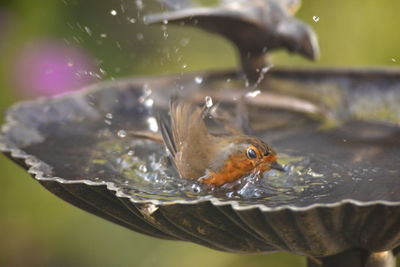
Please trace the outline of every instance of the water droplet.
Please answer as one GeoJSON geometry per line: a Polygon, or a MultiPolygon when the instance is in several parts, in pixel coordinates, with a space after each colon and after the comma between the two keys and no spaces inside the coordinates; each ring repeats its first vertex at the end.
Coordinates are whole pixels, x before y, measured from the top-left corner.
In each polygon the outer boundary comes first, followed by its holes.
{"type": "Polygon", "coordinates": [[[148,126],[149,124],[149,129],[154,132],[157,132],[158,130],[158,125],[157,121],[155,117],[149,117],[147,120],[148,126]]]}
{"type": "Polygon", "coordinates": [[[262,68],[261,71],[262,74],[265,74],[273,67],[275,66],[272,64],[268,66],[262,68]]]}
{"type": "Polygon", "coordinates": [[[210,96],[206,96],[205,99],[205,103],[207,108],[211,108],[213,105],[213,101],[211,97],[210,96]]]}
{"type": "Polygon", "coordinates": [[[141,0],[136,0],[136,5],[139,10],[142,10],[144,7],[143,1],[141,0]]]}
{"type": "Polygon", "coordinates": [[[253,98],[260,94],[261,92],[260,90],[256,90],[254,91],[248,92],[246,95],[246,97],[251,98],[253,98]]]}
{"type": "Polygon", "coordinates": [[[318,22],[320,18],[317,16],[313,16],[313,20],[316,22],[318,22]]]}
{"type": "Polygon", "coordinates": [[[69,67],[73,67],[74,65],[74,61],[73,63],[70,59],[70,61],[68,61],[67,66],[69,67]]]}
{"type": "Polygon", "coordinates": [[[131,151],[128,151],[127,155],[128,153],[128,156],[133,156],[134,155],[134,151],[133,150],[129,150],[131,151]]]}
{"type": "Polygon", "coordinates": [[[191,187],[192,191],[195,193],[200,193],[202,191],[200,186],[196,184],[193,184],[191,187]]]}
{"type": "Polygon", "coordinates": [[[149,88],[149,83],[148,85],[147,83],[143,85],[143,97],[145,98],[149,97],[152,93],[152,91],[150,87],[149,88]]]}
{"type": "Polygon", "coordinates": [[[117,134],[119,136],[117,137],[124,138],[127,136],[127,132],[124,130],[119,130],[117,134]]]}
{"type": "Polygon", "coordinates": [[[112,16],[116,16],[117,15],[117,11],[115,10],[111,10],[110,13],[112,16]]]}
{"type": "Polygon", "coordinates": [[[166,19],[164,19],[163,22],[164,25],[168,24],[168,20],[166,19]]]}
{"type": "Polygon", "coordinates": [[[199,76],[196,76],[194,79],[197,84],[201,84],[203,82],[203,78],[199,76]]]}
{"type": "Polygon", "coordinates": [[[113,114],[112,113],[108,113],[104,116],[108,119],[113,119],[113,114]]]}
{"type": "Polygon", "coordinates": [[[135,18],[131,18],[130,17],[129,22],[133,24],[136,23],[136,19],[135,18]]]}
{"type": "Polygon", "coordinates": [[[144,173],[148,172],[147,171],[147,169],[146,165],[142,164],[143,165],[140,165],[138,169],[140,169],[138,170],[144,173]]]}
{"type": "Polygon", "coordinates": [[[84,28],[88,35],[91,36],[92,36],[92,32],[88,26],[85,26],[84,28]]]}
{"type": "Polygon", "coordinates": [[[107,38],[107,34],[105,33],[101,33],[100,36],[102,38],[107,38]]]}
{"type": "Polygon", "coordinates": [[[188,68],[187,67],[187,64],[183,64],[182,67],[184,69],[188,68]]]}
{"type": "Polygon", "coordinates": [[[398,61],[394,58],[390,59],[393,61],[391,62],[395,62],[398,61]]]}
{"type": "Polygon", "coordinates": [[[143,40],[144,38],[144,37],[143,33],[138,33],[136,36],[138,40],[143,40]]]}
{"type": "Polygon", "coordinates": [[[144,103],[145,106],[148,107],[152,107],[154,103],[154,100],[152,99],[147,99],[144,103]]]}
{"type": "Polygon", "coordinates": [[[190,41],[190,39],[189,38],[185,38],[180,40],[180,45],[184,47],[188,45],[190,41]]]}

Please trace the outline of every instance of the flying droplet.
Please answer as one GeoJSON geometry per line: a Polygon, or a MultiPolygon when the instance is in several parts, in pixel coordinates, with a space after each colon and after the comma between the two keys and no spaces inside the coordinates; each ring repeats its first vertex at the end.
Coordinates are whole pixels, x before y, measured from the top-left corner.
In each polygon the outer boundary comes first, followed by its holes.
{"type": "Polygon", "coordinates": [[[213,101],[211,97],[210,96],[206,96],[205,99],[205,103],[207,108],[211,108],[213,105],[213,101]]]}
{"type": "Polygon", "coordinates": [[[259,90],[254,90],[256,91],[248,92],[246,95],[246,97],[251,98],[253,98],[260,94],[262,92],[259,90]]]}
{"type": "Polygon", "coordinates": [[[159,128],[158,129],[158,124],[156,118],[154,117],[149,117],[147,120],[148,126],[149,124],[149,129],[154,132],[157,132],[159,128]]]}
{"type": "Polygon", "coordinates": [[[393,61],[391,62],[395,62],[398,61],[394,58],[390,59],[393,61]]]}
{"type": "Polygon", "coordinates": [[[90,28],[87,26],[84,27],[84,28],[88,35],[91,36],[92,36],[92,32],[90,28]]]}
{"type": "Polygon", "coordinates": [[[313,16],[313,20],[316,22],[318,22],[320,18],[317,16],[313,16]]]}
{"type": "Polygon", "coordinates": [[[144,7],[143,1],[141,0],[136,0],[136,5],[139,10],[142,10],[144,7]]]}
{"type": "Polygon", "coordinates": [[[117,15],[117,11],[115,10],[111,10],[110,13],[112,16],[116,16],[117,15]]]}
{"type": "Polygon", "coordinates": [[[148,172],[147,171],[147,169],[146,165],[142,164],[143,165],[140,165],[138,169],[140,169],[138,170],[144,173],[148,172]]]}
{"type": "Polygon", "coordinates": [[[138,40],[143,40],[144,38],[144,37],[143,33],[138,33],[136,36],[138,40]]]}
{"type": "Polygon", "coordinates": [[[127,132],[124,130],[119,130],[117,134],[119,136],[117,137],[124,138],[127,136],[127,132]]]}
{"type": "Polygon", "coordinates": [[[180,45],[184,47],[188,45],[190,41],[190,39],[188,38],[184,38],[180,40],[180,45]]]}
{"type": "Polygon", "coordinates": [[[100,36],[102,38],[107,38],[107,34],[105,33],[101,33],[100,36]]]}
{"type": "Polygon", "coordinates": [[[113,119],[113,114],[112,113],[108,113],[104,116],[108,119],[113,119]]]}
{"type": "Polygon", "coordinates": [[[152,107],[154,103],[154,100],[150,98],[150,99],[145,100],[144,105],[147,107],[152,107]]]}
{"type": "Polygon", "coordinates": [[[196,76],[194,79],[197,84],[201,84],[203,82],[203,78],[199,76],[196,76]]]}

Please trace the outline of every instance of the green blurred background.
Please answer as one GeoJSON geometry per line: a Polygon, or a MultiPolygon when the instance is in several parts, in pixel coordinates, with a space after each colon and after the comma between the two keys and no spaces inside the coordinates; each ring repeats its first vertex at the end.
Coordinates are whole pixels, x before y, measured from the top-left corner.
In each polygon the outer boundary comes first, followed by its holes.
{"type": "MultiPolygon", "coordinates": [[[[0,112],[4,114],[5,109],[17,101],[50,93],[30,85],[37,81],[28,75],[34,74],[32,62],[21,63],[27,58],[26,53],[35,53],[34,47],[49,43],[64,47],[78,49],[84,59],[92,64],[84,79],[80,79],[80,85],[121,77],[193,71],[205,69],[231,68],[236,65],[235,51],[229,43],[220,38],[197,30],[168,27],[166,31],[157,26],[147,27],[138,22],[143,14],[160,11],[160,6],[153,1],[119,0],[100,1],[96,0],[43,0],[39,1],[23,0],[0,0],[0,112]]],[[[39,185],[23,170],[4,157],[0,155],[0,266],[206,266],[210,267],[241,266],[305,266],[305,260],[301,257],[285,253],[265,255],[238,255],[218,252],[189,243],[164,241],[137,234],[84,212],[58,199],[39,185]]],[[[280,51],[273,56],[274,65],[305,66],[373,66],[396,67],[400,61],[400,36],[397,31],[400,25],[400,1],[394,0],[306,0],[296,16],[312,26],[318,34],[321,48],[321,59],[315,64],[280,51]],[[315,22],[312,16],[319,16],[319,21],[315,22]]],[[[57,88],[58,92],[74,88],[57,88]]]]}

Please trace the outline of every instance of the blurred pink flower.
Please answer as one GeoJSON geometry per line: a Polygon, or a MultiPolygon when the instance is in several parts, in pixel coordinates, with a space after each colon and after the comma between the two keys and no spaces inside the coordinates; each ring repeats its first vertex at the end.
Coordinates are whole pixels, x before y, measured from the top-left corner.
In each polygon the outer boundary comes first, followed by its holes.
{"type": "Polygon", "coordinates": [[[44,95],[54,95],[69,91],[76,90],[94,81],[94,60],[80,48],[69,46],[59,41],[39,41],[29,44],[19,53],[17,58],[14,63],[13,74],[13,78],[15,86],[19,93],[28,97],[44,95]]]}

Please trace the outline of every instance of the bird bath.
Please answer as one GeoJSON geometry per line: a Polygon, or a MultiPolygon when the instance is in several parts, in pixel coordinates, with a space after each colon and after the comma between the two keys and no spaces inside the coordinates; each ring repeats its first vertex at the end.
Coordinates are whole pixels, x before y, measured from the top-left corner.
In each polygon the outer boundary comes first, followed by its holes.
{"type": "MultiPolygon", "coordinates": [[[[184,88],[184,96],[199,102],[208,94],[225,109],[230,110],[243,90],[242,79],[234,72],[193,73],[187,75],[129,79],[102,83],[69,95],[21,103],[9,109],[0,139],[0,150],[27,170],[41,184],[57,196],[82,209],[135,231],[158,238],[188,241],[219,250],[237,253],[265,253],[277,251],[287,251],[309,257],[309,266],[394,266],[394,254],[400,243],[400,183],[399,179],[400,140],[399,117],[400,85],[400,72],[383,70],[290,70],[275,69],[270,71],[267,78],[258,88],[258,95],[247,99],[250,120],[257,135],[270,143],[279,153],[281,162],[290,168],[286,173],[268,172],[263,179],[251,182],[235,193],[209,192],[196,183],[178,178],[170,167],[164,147],[158,143],[129,136],[132,130],[157,130],[154,116],[157,110],[166,110],[169,97],[184,88]]],[[[216,127],[210,120],[210,127],[216,127]]]]}
{"type": "MultiPolygon", "coordinates": [[[[59,197],[79,208],[140,233],[164,239],[190,241],[213,249],[237,253],[264,253],[285,251],[307,256],[309,266],[395,266],[394,256],[399,251],[400,241],[400,164],[400,72],[392,70],[316,69],[295,70],[274,68],[270,70],[264,58],[265,48],[278,49],[283,47],[313,59],[319,56],[314,32],[307,26],[291,17],[296,7],[279,5],[272,1],[255,1],[255,7],[263,2],[271,6],[262,12],[252,7],[243,9],[229,4],[218,8],[194,9],[180,11],[178,7],[169,14],[149,16],[147,22],[158,23],[167,18],[172,23],[193,25],[223,35],[237,46],[248,82],[237,72],[225,71],[127,79],[100,83],[76,93],[17,104],[9,109],[0,136],[0,151],[27,170],[40,184],[59,197]],[[201,104],[208,95],[225,110],[232,114],[239,99],[245,94],[249,118],[256,135],[271,144],[278,153],[280,162],[286,165],[287,172],[268,171],[260,180],[244,179],[236,191],[208,190],[199,183],[179,178],[167,158],[164,145],[132,135],[132,131],[157,132],[157,114],[166,112],[169,98],[178,93],[189,100],[201,104]],[[272,11],[273,20],[264,21],[265,16],[258,16],[272,11]],[[257,37],[269,36],[264,40],[257,37]]],[[[212,120],[207,119],[210,128],[217,131],[220,127],[212,120]]]]}

